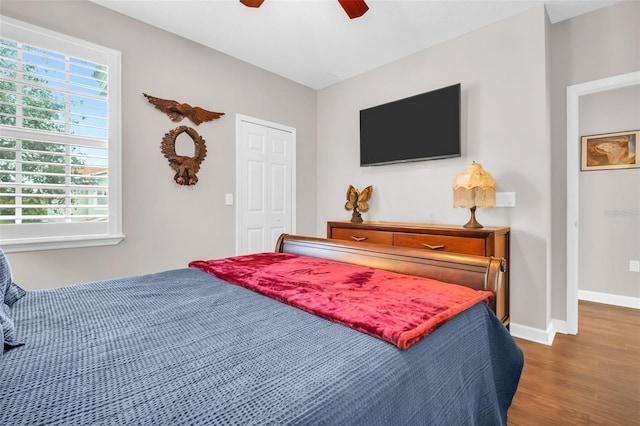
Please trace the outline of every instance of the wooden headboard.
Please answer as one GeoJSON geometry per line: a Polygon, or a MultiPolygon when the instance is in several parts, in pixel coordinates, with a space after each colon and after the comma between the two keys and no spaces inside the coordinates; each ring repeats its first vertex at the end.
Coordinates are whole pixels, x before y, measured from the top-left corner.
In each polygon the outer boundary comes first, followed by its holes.
{"type": "Polygon", "coordinates": [[[504,294],[501,290],[504,284],[504,263],[502,259],[440,252],[426,252],[421,250],[392,246],[351,242],[349,241],[282,234],[277,241],[275,251],[326,259],[387,270],[405,274],[419,276],[462,285],[475,289],[491,291],[495,294],[490,303],[491,309],[496,313],[496,306],[503,306],[503,301],[498,300],[499,295],[504,294]]]}

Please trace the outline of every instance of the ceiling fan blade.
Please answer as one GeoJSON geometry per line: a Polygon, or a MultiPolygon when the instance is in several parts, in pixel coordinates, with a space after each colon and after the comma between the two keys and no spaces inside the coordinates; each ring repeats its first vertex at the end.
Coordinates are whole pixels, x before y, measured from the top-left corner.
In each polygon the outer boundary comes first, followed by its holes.
{"type": "Polygon", "coordinates": [[[369,8],[364,0],[338,0],[338,1],[345,11],[351,20],[352,19],[357,18],[363,15],[369,8]]]}
{"type": "Polygon", "coordinates": [[[246,6],[251,7],[257,8],[260,7],[264,0],[240,0],[240,2],[246,6]]]}

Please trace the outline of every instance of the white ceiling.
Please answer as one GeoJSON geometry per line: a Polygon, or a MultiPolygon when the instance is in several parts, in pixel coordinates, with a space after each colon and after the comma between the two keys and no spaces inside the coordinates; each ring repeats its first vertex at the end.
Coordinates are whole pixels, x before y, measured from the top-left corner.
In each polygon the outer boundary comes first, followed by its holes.
{"type": "Polygon", "coordinates": [[[620,0],[599,1],[591,0],[549,0],[545,1],[511,0],[432,0],[365,0],[370,8],[362,17],[350,20],[336,0],[265,0],[260,8],[248,8],[236,0],[90,0],[95,3],[202,44],[314,89],[321,89],[476,29],[517,14],[544,3],[551,22],[555,23],[615,3],[620,0]]]}

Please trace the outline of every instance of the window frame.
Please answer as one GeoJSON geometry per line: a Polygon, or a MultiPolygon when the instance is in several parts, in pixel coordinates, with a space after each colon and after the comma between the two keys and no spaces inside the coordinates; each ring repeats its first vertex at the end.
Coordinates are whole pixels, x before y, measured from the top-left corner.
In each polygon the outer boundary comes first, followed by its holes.
{"type": "MultiPolygon", "coordinates": [[[[109,70],[107,83],[109,88],[108,111],[109,122],[108,133],[108,162],[109,178],[108,183],[109,217],[108,222],[90,223],[0,224],[0,247],[6,252],[17,252],[56,249],[115,245],[123,240],[122,223],[121,106],[121,53],[115,50],[0,15],[0,36],[53,51],[107,65],[109,70]]],[[[13,137],[20,132],[16,127],[0,125],[0,137],[13,137]]],[[[40,132],[44,138],[51,135],[47,132],[40,132]]],[[[63,135],[71,141],[73,135],[63,135]]]]}

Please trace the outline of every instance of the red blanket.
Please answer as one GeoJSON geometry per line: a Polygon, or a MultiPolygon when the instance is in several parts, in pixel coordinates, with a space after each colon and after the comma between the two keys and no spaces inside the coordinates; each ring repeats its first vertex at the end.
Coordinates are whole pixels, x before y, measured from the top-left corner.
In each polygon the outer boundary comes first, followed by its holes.
{"type": "Polygon", "coordinates": [[[199,268],[231,283],[239,285],[314,314],[388,341],[402,349],[408,348],[454,316],[475,304],[490,297],[491,293],[429,279],[321,259],[282,253],[262,253],[216,260],[190,262],[189,266],[199,268]]]}

